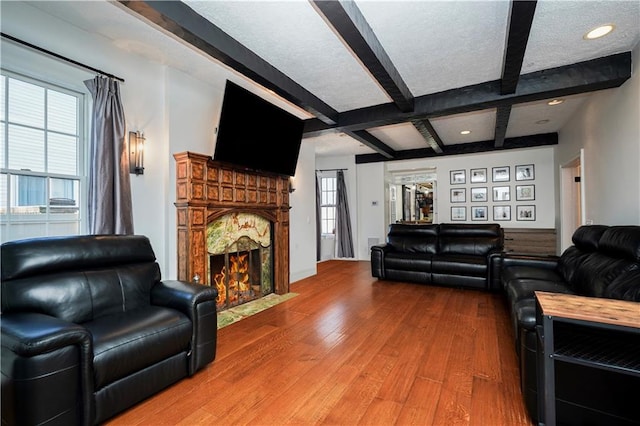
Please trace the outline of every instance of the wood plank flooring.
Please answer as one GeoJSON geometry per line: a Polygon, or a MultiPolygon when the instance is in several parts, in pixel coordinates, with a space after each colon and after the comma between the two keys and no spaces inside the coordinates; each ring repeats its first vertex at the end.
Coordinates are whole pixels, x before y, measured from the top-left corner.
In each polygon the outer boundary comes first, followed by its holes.
{"type": "Polygon", "coordinates": [[[300,424],[307,425],[533,425],[526,414],[519,387],[517,359],[507,310],[501,295],[484,292],[378,280],[371,277],[369,261],[333,261],[318,263],[318,275],[291,284],[291,291],[300,295],[279,305],[219,330],[216,361],[190,379],[185,379],[111,420],[108,425],[216,425],[239,424],[262,425],[300,424]]]}

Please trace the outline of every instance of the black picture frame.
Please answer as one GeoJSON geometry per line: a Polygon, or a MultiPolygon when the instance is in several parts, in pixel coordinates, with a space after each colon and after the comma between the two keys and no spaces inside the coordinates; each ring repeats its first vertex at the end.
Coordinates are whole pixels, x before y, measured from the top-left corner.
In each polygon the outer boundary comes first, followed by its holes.
{"type": "Polygon", "coordinates": [[[474,221],[487,221],[488,219],[488,207],[486,206],[472,206],[471,209],[471,220],[474,221]]]}
{"type": "Polygon", "coordinates": [[[492,189],[492,201],[494,202],[498,202],[511,201],[510,194],[510,186],[493,186],[492,189]]]}
{"type": "Polygon", "coordinates": [[[535,205],[516,205],[516,221],[536,221],[536,210],[535,205]]]}
{"type": "Polygon", "coordinates": [[[465,184],[466,182],[466,173],[464,169],[460,169],[462,170],[451,170],[450,173],[450,184],[452,185],[465,184]]]}
{"type": "Polygon", "coordinates": [[[453,203],[465,203],[466,201],[466,188],[451,188],[450,191],[450,202],[453,203]]]}
{"type": "Polygon", "coordinates": [[[535,185],[531,184],[527,185],[516,185],[516,201],[530,201],[535,200],[535,185]]]}
{"type": "Polygon", "coordinates": [[[492,170],[492,182],[509,182],[510,180],[510,166],[501,166],[499,167],[493,167],[492,170]]]}
{"type": "Polygon", "coordinates": [[[535,168],[534,164],[528,164],[524,165],[515,165],[515,180],[520,181],[535,180],[535,168]]]}
{"type": "Polygon", "coordinates": [[[487,187],[472,187],[470,190],[470,201],[473,202],[488,202],[487,187]]]}
{"type": "Polygon", "coordinates": [[[487,181],[487,168],[478,168],[474,169],[470,169],[470,183],[486,183],[487,181]]]}
{"type": "Polygon", "coordinates": [[[509,205],[494,205],[493,208],[493,220],[496,221],[510,221],[511,219],[511,206],[509,205]]]}
{"type": "Polygon", "coordinates": [[[451,207],[451,221],[466,221],[466,207],[462,206],[458,206],[454,207],[451,207]]]}

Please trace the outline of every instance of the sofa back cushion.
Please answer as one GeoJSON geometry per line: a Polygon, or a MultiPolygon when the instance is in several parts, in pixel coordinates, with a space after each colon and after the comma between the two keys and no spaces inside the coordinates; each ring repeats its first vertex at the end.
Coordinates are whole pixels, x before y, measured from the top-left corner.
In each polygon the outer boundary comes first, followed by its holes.
{"type": "Polygon", "coordinates": [[[502,250],[504,245],[504,240],[503,231],[499,224],[441,224],[438,245],[440,254],[447,254],[480,255],[485,256],[491,251],[502,250]]]}
{"type": "Polygon", "coordinates": [[[605,253],[609,256],[626,259],[640,263],[640,226],[611,226],[603,233],[599,243],[599,251],[605,253]]]}
{"type": "MultiPolygon", "coordinates": [[[[598,297],[617,296],[624,294],[631,295],[633,291],[626,280],[638,277],[636,272],[640,267],[640,226],[611,226],[604,231],[598,243],[597,251],[589,255],[580,265],[573,275],[572,284],[578,293],[588,296],[598,297]],[[612,291],[608,288],[613,285],[612,291]]],[[[640,281],[635,283],[640,287],[640,281]]]]}
{"type": "Polygon", "coordinates": [[[582,251],[587,252],[593,252],[598,250],[599,242],[603,234],[609,227],[605,225],[586,225],[578,227],[572,236],[572,241],[575,246],[582,251]]]}
{"type": "Polygon", "coordinates": [[[582,262],[592,253],[598,249],[600,238],[608,226],[603,225],[580,226],[573,234],[572,239],[574,245],[566,249],[559,258],[558,265],[558,271],[567,283],[572,283],[574,273],[582,262]]]}
{"type": "Polygon", "coordinates": [[[82,236],[47,238],[18,241],[2,244],[2,263],[1,306],[3,312],[27,311],[44,313],[70,322],[81,323],[107,315],[134,309],[150,304],[150,291],[152,286],[160,280],[160,271],[148,238],[141,236],[82,236]]]}
{"type": "Polygon", "coordinates": [[[390,224],[387,239],[387,244],[391,245],[395,251],[414,253],[436,254],[439,225],[429,224],[390,224]]]}

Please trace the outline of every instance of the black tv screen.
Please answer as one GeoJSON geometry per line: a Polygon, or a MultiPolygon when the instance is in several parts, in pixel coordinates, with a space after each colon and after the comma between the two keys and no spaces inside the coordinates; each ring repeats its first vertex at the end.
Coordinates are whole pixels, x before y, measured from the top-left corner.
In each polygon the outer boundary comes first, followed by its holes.
{"type": "Polygon", "coordinates": [[[214,160],[225,162],[256,170],[291,176],[295,173],[301,143],[303,128],[303,120],[285,111],[243,88],[227,80],[218,128],[214,160]]]}

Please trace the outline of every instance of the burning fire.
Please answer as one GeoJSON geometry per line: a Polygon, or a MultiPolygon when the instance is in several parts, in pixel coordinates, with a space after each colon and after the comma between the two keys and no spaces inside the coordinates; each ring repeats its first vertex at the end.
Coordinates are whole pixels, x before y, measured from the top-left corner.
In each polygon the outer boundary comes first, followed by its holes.
{"type": "Polygon", "coordinates": [[[229,254],[229,270],[228,274],[224,265],[220,272],[215,274],[213,278],[218,291],[218,295],[216,302],[219,307],[226,304],[230,306],[238,303],[239,297],[246,295],[251,292],[249,269],[248,253],[239,254],[229,254]],[[228,279],[228,292],[225,284],[228,279]]]}

